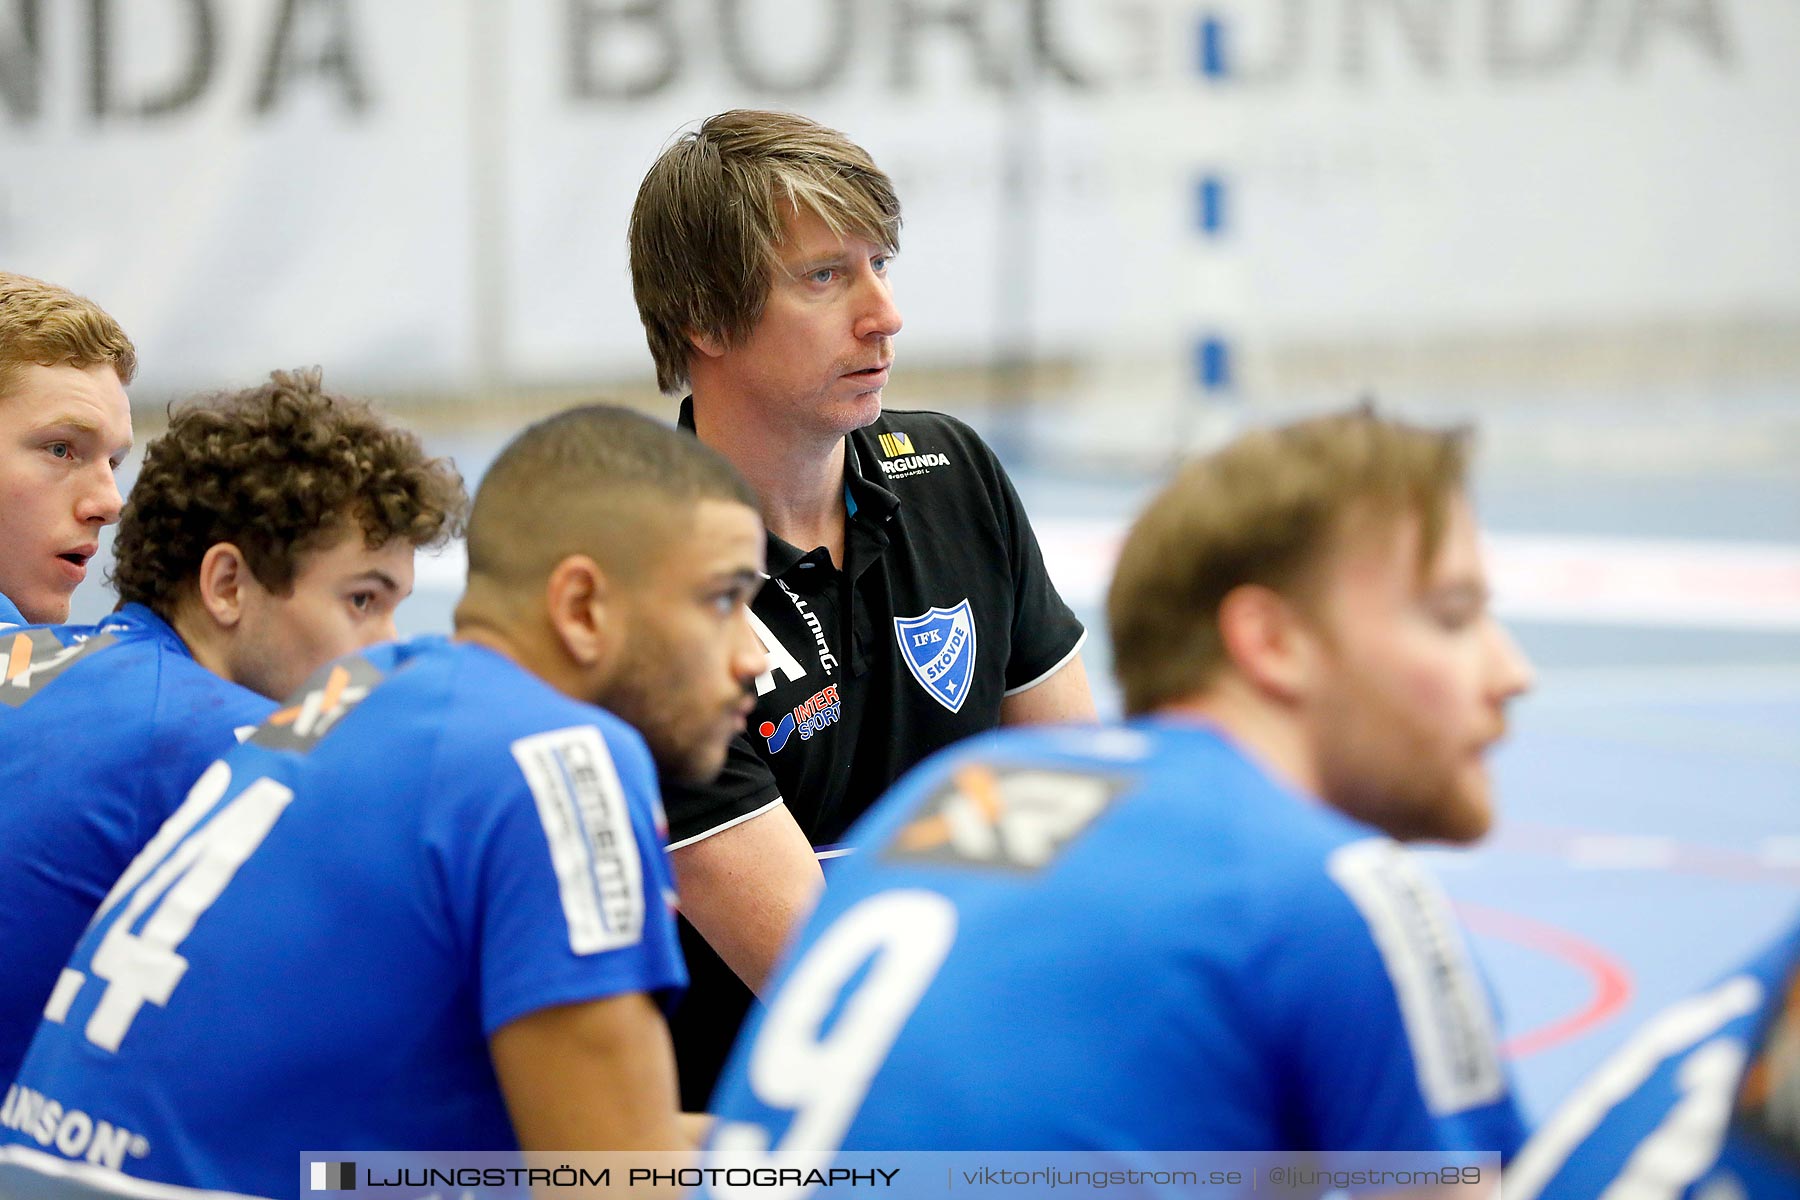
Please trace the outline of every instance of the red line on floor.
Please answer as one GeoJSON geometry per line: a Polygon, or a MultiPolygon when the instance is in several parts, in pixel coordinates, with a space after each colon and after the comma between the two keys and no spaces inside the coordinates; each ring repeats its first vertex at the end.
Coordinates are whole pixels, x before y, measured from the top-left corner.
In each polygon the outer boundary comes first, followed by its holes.
{"type": "Polygon", "coordinates": [[[1583,1035],[1616,1016],[1629,1002],[1634,988],[1627,968],[1600,947],[1556,926],[1486,906],[1457,902],[1456,908],[1472,931],[1516,943],[1567,962],[1588,977],[1593,991],[1587,1003],[1576,1011],[1508,1039],[1501,1048],[1511,1058],[1520,1059],[1583,1035]]]}

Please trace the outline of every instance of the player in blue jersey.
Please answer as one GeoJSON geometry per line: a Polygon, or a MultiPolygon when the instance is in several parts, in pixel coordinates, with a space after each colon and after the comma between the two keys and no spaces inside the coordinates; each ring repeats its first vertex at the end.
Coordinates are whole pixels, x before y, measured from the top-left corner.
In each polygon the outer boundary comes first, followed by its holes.
{"type": "Polygon", "coordinates": [[[1507,1200],[1583,1200],[1604,1196],[1620,1200],[1789,1200],[1800,1195],[1800,925],[1799,921],[1746,967],[1654,1018],[1577,1090],[1534,1136],[1506,1174],[1507,1200]]]}
{"type": "Polygon", "coordinates": [[[383,422],[364,405],[322,392],[317,374],[278,373],[263,387],[182,408],[149,448],[116,539],[114,577],[123,606],[96,626],[43,626],[0,632],[0,997],[0,1082],[11,1080],[69,952],[109,888],[210,763],[320,666],[339,655],[394,637],[393,609],[412,588],[414,547],[439,541],[458,525],[467,501],[453,468],[427,457],[416,438],[383,422]]]}
{"type": "Polygon", "coordinates": [[[130,409],[125,390],[136,370],[135,349],[116,321],[90,301],[48,283],[0,271],[0,627],[67,621],[72,593],[86,575],[87,564],[98,551],[100,529],[119,520],[121,500],[114,475],[132,443],[130,409]]]}
{"type": "Polygon", "coordinates": [[[656,773],[694,782],[718,771],[767,660],[746,615],[763,567],[763,531],[749,486],[717,454],[654,420],[590,406],[536,424],[502,452],[482,483],[469,524],[469,586],[456,611],[456,638],[380,648],[336,663],[207,774],[113,890],[72,956],[0,1116],[0,1173],[79,1181],[99,1195],[301,1194],[300,1151],[678,1148],[674,1061],[662,1012],[684,985],[656,773]]]}
{"type": "Polygon", "coordinates": [[[1463,492],[1464,440],[1357,411],[1250,434],[1187,470],[1151,504],[1127,538],[1109,602],[1116,666],[1132,718],[1123,725],[1000,732],[943,753],[903,780],[849,836],[854,845],[779,975],[768,1007],[740,1040],[713,1106],[719,1120],[707,1163],[744,1166],[793,1149],[826,1163],[839,1150],[1369,1151],[1441,1149],[1511,1153],[1523,1139],[1484,988],[1445,900],[1395,839],[1472,840],[1490,823],[1483,753],[1502,733],[1506,703],[1529,684],[1529,667],[1490,615],[1475,522],[1463,492]]]}

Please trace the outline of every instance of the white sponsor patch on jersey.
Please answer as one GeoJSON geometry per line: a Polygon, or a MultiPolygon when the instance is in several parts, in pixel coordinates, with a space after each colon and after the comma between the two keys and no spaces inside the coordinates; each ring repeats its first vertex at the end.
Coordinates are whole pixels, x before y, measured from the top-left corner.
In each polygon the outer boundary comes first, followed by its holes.
{"type": "Polygon", "coordinates": [[[1414,1060],[1420,1092],[1433,1115],[1442,1116],[1499,1100],[1505,1089],[1493,1019],[1481,981],[1473,967],[1460,930],[1438,886],[1401,846],[1385,838],[1371,838],[1338,848],[1328,859],[1327,872],[1349,897],[1367,923],[1395,991],[1414,1060]]]}
{"type": "Polygon", "coordinates": [[[645,898],[640,857],[623,787],[601,733],[594,726],[578,726],[518,739],[511,747],[534,797],[549,847],[573,953],[587,955],[636,944],[641,939],[645,913],[645,898]]]}

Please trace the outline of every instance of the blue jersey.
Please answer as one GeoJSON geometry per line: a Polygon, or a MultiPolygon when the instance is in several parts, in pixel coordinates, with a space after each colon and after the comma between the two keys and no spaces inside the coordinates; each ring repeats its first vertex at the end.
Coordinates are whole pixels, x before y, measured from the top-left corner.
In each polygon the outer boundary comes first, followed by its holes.
{"type": "Polygon", "coordinates": [[[236,730],[249,732],[275,705],[199,665],[173,630],[149,609],[133,604],[96,626],[29,627],[0,633],[0,961],[0,1082],[11,1081],[68,954],[109,889],[210,763],[236,745],[236,730]]]}
{"type": "Polygon", "coordinates": [[[1667,1198],[1671,1200],[1736,1197],[1740,1200],[1789,1200],[1800,1195],[1800,924],[1743,969],[1654,1018],[1582,1086],[1534,1136],[1505,1177],[1506,1200],[1572,1200],[1599,1196],[1667,1198]]]}
{"type": "Polygon", "coordinates": [[[27,624],[22,614],[8,597],[0,592],[0,627],[7,627],[27,624]]]}
{"type": "Polygon", "coordinates": [[[114,888],[63,973],[0,1116],[0,1162],[54,1174],[80,1170],[260,1196],[298,1196],[301,1150],[511,1150],[517,1146],[489,1057],[488,1037],[510,1022],[547,1007],[642,991],[670,1004],[684,985],[654,767],[641,737],[614,716],[566,697],[491,650],[430,638],[340,660],[207,773],[114,888]]]}
{"type": "Polygon", "coordinates": [[[859,850],[842,863],[779,975],[769,1005],[739,1043],[713,1105],[720,1118],[709,1152],[715,1165],[738,1164],[762,1150],[1456,1150],[1513,1152],[1524,1134],[1498,1053],[1487,991],[1438,892],[1400,846],[1318,802],[1284,789],[1214,731],[1199,726],[1144,721],[1117,729],[1011,730],[973,740],[909,774],[849,837],[859,850]]]}

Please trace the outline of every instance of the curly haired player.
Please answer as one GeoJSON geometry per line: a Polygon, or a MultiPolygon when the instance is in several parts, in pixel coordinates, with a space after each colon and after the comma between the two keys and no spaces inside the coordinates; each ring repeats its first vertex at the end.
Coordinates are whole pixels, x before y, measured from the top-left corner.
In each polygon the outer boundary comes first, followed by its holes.
{"type": "Polygon", "coordinates": [[[0,1079],[12,1076],[71,948],[107,891],[208,764],[318,667],[338,655],[394,637],[393,610],[412,589],[414,549],[443,541],[459,527],[467,502],[460,479],[447,461],[428,457],[414,435],[391,426],[359,402],[325,392],[316,372],[277,372],[262,387],[184,406],[150,447],[120,524],[113,575],[123,606],[99,625],[29,627],[0,634],[0,863],[0,945],[6,948],[7,968],[0,976],[0,1079]]]}

